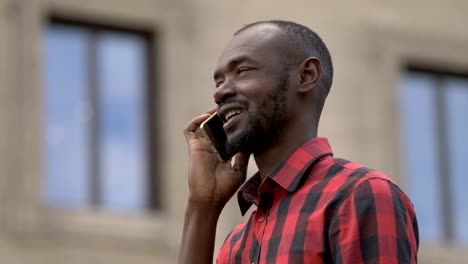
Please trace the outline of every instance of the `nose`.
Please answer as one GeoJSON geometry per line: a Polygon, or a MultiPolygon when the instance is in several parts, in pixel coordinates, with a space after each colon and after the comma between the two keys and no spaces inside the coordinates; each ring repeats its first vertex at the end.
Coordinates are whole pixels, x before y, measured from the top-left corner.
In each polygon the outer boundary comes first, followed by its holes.
{"type": "Polygon", "coordinates": [[[234,96],[236,94],[236,90],[235,87],[232,82],[227,79],[221,84],[221,85],[217,87],[213,95],[215,103],[218,105],[220,105],[229,98],[234,96]]]}

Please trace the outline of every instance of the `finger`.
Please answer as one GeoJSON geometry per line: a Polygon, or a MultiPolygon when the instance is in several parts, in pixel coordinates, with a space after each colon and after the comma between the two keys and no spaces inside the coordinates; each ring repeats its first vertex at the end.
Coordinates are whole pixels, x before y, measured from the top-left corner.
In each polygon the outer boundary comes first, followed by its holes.
{"type": "Polygon", "coordinates": [[[187,142],[188,142],[193,139],[200,138],[200,133],[199,128],[202,123],[212,115],[208,113],[205,113],[205,114],[198,116],[191,120],[187,126],[184,130],[184,134],[186,138],[187,142]]]}
{"type": "Polygon", "coordinates": [[[188,124],[184,130],[184,132],[195,132],[203,122],[204,121],[211,115],[207,113],[204,114],[199,116],[198,116],[192,119],[188,124]]]}
{"type": "Polygon", "coordinates": [[[212,108],[203,114],[196,117],[191,120],[188,124],[184,130],[184,132],[192,132],[196,131],[203,121],[204,121],[215,112],[216,112],[216,107],[214,107],[212,108]]]}

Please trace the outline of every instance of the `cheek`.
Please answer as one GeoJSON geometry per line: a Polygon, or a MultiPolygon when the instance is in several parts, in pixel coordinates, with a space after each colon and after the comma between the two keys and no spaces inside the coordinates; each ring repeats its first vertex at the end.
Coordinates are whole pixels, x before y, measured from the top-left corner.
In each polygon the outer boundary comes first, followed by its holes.
{"type": "Polygon", "coordinates": [[[268,78],[265,76],[261,76],[257,78],[242,81],[237,84],[239,97],[241,100],[245,100],[248,105],[249,111],[258,118],[269,118],[275,112],[284,109],[285,100],[284,96],[287,95],[287,91],[283,91],[288,84],[277,79],[268,78]]]}
{"type": "Polygon", "coordinates": [[[237,84],[238,90],[241,94],[247,97],[251,100],[258,101],[260,100],[272,92],[278,85],[272,78],[267,76],[259,73],[243,80],[239,80],[237,84]]]}
{"type": "Polygon", "coordinates": [[[285,103],[285,110],[289,113],[296,113],[298,110],[299,112],[300,103],[297,98],[298,97],[292,96],[288,93],[286,96],[285,103]]]}

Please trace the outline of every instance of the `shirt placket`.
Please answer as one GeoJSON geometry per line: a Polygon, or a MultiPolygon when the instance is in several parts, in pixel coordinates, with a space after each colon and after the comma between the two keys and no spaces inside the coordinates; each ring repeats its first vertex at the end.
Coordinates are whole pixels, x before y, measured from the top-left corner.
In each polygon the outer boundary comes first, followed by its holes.
{"type": "Polygon", "coordinates": [[[255,213],[254,225],[253,229],[255,238],[258,242],[257,247],[253,249],[253,254],[251,254],[251,263],[255,264],[259,263],[260,254],[263,244],[262,245],[265,229],[268,223],[268,219],[270,206],[272,197],[271,196],[271,190],[270,186],[267,181],[263,183],[259,190],[259,194],[257,202],[257,209],[255,213]]]}

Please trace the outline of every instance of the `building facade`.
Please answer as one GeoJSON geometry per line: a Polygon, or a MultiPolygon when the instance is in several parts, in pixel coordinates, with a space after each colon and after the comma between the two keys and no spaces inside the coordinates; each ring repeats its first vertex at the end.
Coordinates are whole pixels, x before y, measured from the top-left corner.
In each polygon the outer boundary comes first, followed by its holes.
{"type": "MultiPolygon", "coordinates": [[[[191,118],[213,106],[212,92],[215,86],[211,77],[219,55],[236,30],[249,22],[268,19],[281,19],[297,21],[317,31],[329,47],[335,65],[335,78],[322,118],[319,134],[330,139],[335,155],[362,163],[382,171],[394,178],[412,199],[421,222],[421,241],[419,258],[421,263],[466,263],[468,259],[468,209],[463,188],[467,188],[468,142],[463,136],[468,126],[468,55],[467,2],[462,0],[396,1],[269,1],[109,0],[0,0],[0,262],[6,263],[174,263],[177,259],[187,195],[186,177],[188,153],[182,130],[191,118]],[[115,131],[125,131],[123,138],[132,139],[116,150],[110,147],[115,131]],[[126,147],[139,154],[133,157],[113,155],[126,147]],[[124,178],[129,175],[147,175],[139,180],[124,178]],[[121,114],[115,114],[123,105],[132,109],[121,114]],[[122,175],[117,183],[105,175],[122,175]],[[113,97],[124,83],[121,97],[113,97]],[[75,173],[84,179],[75,182],[75,173]],[[128,163],[138,163],[130,169],[128,163]],[[69,123],[75,116],[80,120],[69,123]]],[[[235,201],[229,203],[220,220],[217,236],[217,249],[233,226],[242,219],[235,201]]],[[[252,164],[249,173],[256,172],[252,164]]]]}

